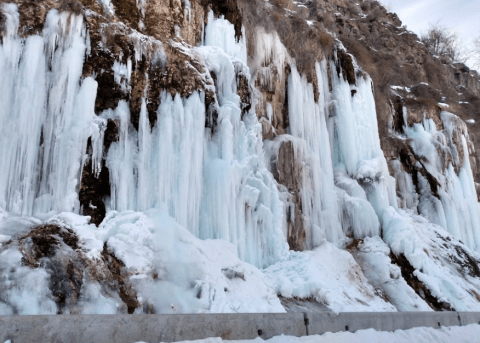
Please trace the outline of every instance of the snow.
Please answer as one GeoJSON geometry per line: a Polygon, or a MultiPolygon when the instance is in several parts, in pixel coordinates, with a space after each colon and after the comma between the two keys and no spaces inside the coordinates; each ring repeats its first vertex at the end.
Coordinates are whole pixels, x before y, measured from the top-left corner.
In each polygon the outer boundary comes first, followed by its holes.
{"type": "Polygon", "coordinates": [[[400,311],[430,311],[432,310],[419,295],[415,293],[402,277],[400,268],[396,265],[391,263],[390,256],[390,249],[380,237],[377,236],[372,238],[368,237],[358,245],[358,250],[353,253],[355,259],[360,266],[365,276],[374,287],[384,293],[391,303],[400,311]]]}
{"type": "MultiPolygon", "coordinates": [[[[239,260],[235,246],[225,240],[200,240],[179,224],[164,209],[141,212],[109,212],[105,220],[98,229],[88,224],[84,217],[68,213],[61,213],[49,221],[54,223],[70,225],[80,238],[80,243],[92,258],[98,257],[103,247],[104,242],[125,265],[130,275],[130,280],[137,292],[137,297],[142,305],[136,313],[151,304],[158,313],[185,313],[286,312],[276,295],[266,284],[266,278],[258,268],[239,260]]],[[[84,297],[91,305],[84,311],[94,311],[93,306],[102,307],[93,300],[100,298],[103,302],[113,303],[100,293],[100,289],[93,284],[88,286],[84,297]]]]}
{"type": "Polygon", "coordinates": [[[350,253],[337,247],[326,241],[318,247],[311,251],[298,253],[292,251],[288,259],[271,266],[264,271],[269,281],[270,286],[279,294],[287,298],[295,297],[304,299],[311,298],[324,305],[335,313],[347,311],[397,311],[394,306],[386,302],[375,292],[374,288],[370,285],[350,253]]]}
{"type": "Polygon", "coordinates": [[[416,269],[414,276],[421,280],[438,300],[451,304],[458,311],[476,311],[480,310],[480,305],[474,294],[480,285],[478,278],[472,276],[461,267],[462,263],[467,263],[464,256],[469,256],[473,259],[479,260],[480,256],[471,251],[438,225],[433,224],[423,217],[407,213],[401,210],[390,208],[384,211],[383,220],[384,225],[383,232],[383,239],[397,256],[404,255],[412,266],[416,269]],[[456,260],[458,264],[452,263],[456,260]]]}
{"type": "Polygon", "coordinates": [[[21,262],[23,256],[19,250],[15,249],[9,249],[0,253],[0,273],[1,277],[0,290],[2,297],[0,304],[0,315],[11,315],[15,314],[22,315],[57,314],[57,306],[53,299],[49,285],[49,275],[46,270],[41,268],[35,269],[23,266],[21,262]]]}
{"type": "MultiPolygon", "coordinates": [[[[468,343],[477,342],[480,334],[480,325],[470,325],[459,327],[444,327],[437,329],[422,327],[405,330],[398,330],[394,332],[388,332],[376,331],[372,329],[355,331],[355,333],[346,332],[332,333],[328,333],[321,335],[316,335],[301,337],[286,336],[282,335],[266,340],[266,342],[273,343],[335,343],[339,342],[346,343],[366,343],[377,342],[408,343],[412,342],[421,343],[449,343],[453,342],[464,343],[468,343]]],[[[223,340],[220,338],[208,338],[202,340],[188,341],[199,343],[215,343],[228,342],[232,343],[253,342],[264,342],[260,337],[253,340],[223,340]]]]}

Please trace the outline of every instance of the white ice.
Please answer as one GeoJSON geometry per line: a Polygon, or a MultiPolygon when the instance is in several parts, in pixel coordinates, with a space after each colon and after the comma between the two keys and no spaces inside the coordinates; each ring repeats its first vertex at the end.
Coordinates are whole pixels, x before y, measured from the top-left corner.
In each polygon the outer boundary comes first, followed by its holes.
{"type": "Polygon", "coordinates": [[[288,259],[268,267],[265,271],[270,286],[279,294],[287,298],[314,299],[335,313],[349,311],[355,312],[384,311],[397,311],[392,304],[385,302],[368,281],[357,263],[349,252],[338,248],[325,240],[320,246],[311,251],[301,252],[291,252],[288,259]]]}
{"type": "Polygon", "coordinates": [[[88,138],[87,132],[94,117],[94,106],[97,84],[91,77],[81,81],[82,68],[86,46],[85,41],[86,34],[82,17],[58,12],[54,9],[48,13],[42,36],[33,35],[25,39],[17,37],[18,16],[16,4],[2,4],[2,11],[7,14],[6,34],[0,47],[0,77],[3,81],[0,86],[0,143],[4,149],[0,157],[0,167],[3,173],[0,183],[0,206],[13,213],[28,215],[59,211],[79,211],[77,190],[83,157],[85,152],[88,138]]]}

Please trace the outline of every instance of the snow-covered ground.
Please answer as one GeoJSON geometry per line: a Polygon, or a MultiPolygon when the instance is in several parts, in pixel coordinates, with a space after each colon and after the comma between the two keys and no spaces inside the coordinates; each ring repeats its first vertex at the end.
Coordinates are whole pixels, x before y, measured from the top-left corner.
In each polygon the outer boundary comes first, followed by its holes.
{"type": "MultiPolygon", "coordinates": [[[[394,332],[380,332],[372,329],[366,330],[361,330],[354,333],[347,332],[333,333],[327,333],[323,335],[317,335],[298,338],[289,336],[279,336],[271,338],[266,342],[273,343],[370,343],[377,343],[381,342],[398,343],[476,343],[480,342],[480,325],[470,325],[462,327],[445,327],[440,329],[424,328],[416,328],[408,330],[398,330],[394,332]]],[[[207,339],[192,341],[198,343],[214,343],[227,342],[231,343],[252,342],[265,342],[260,338],[249,340],[225,341],[220,338],[209,338],[207,339]]]]}

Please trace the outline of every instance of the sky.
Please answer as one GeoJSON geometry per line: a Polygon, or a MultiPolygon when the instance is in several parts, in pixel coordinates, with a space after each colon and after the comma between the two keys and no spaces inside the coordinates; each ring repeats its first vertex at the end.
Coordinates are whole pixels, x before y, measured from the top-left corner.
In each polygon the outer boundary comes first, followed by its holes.
{"type": "Polygon", "coordinates": [[[397,13],[399,17],[409,30],[413,31],[419,35],[427,30],[430,24],[434,24],[438,22],[441,25],[455,30],[467,47],[472,44],[474,39],[480,36],[480,0],[380,0],[391,11],[397,13]]]}

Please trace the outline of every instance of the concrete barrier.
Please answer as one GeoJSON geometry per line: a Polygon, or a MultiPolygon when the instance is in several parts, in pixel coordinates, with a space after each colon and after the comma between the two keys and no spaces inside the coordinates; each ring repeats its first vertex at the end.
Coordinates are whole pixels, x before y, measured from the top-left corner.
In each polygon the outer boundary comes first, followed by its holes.
{"type": "Polygon", "coordinates": [[[336,315],[331,313],[296,313],[274,314],[205,314],[183,315],[79,315],[45,316],[0,316],[0,343],[9,340],[13,343],[42,342],[49,343],[63,342],[80,343],[130,343],[142,341],[147,342],[171,342],[200,339],[210,337],[220,337],[227,340],[253,339],[259,337],[266,339],[279,335],[302,336],[344,331],[354,332],[359,330],[372,328],[379,331],[394,331],[400,329],[404,330],[416,327],[460,326],[480,323],[480,313],[454,312],[403,312],[399,313],[341,313],[336,315]]]}
{"type": "Polygon", "coordinates": [[[480,313],[474,312],[459,312],[460,319],[461,323],[462,326],[466,325],[475,324],[480,324],[480,313]]]}
{"type": "Polygon", "coordinates": [[[306,335],[306,330],[303,313],[283,314],[207,314],[185,315],[76,315],[42,316],[0,316],[0,343],[10,339],[12,343],[40,342],[51,343],[62,342],[77,343],[131,343],[140,341],[149,342],[170,342],[199,339],[211,337],[220,337],[233,340],[246,339],[252,339],[261,336],[264,340],[280,334],[299,337],[306,335]]]}
{"type": "Polygon", "coordinates": [[[307,331],[309,335],[320,335],[329,332],[333,332],[348,331],[353,332],[364,329],[372,328],[378,331],[386,331],[405,330],[417,327],[425,327],[438,328],[442,326],[462,326],[458,312],[408,312],[386,313],[364,312],[362,313],[340,313],[337,315],[330,313],[306,313],[307,323],[307,331]]]}

